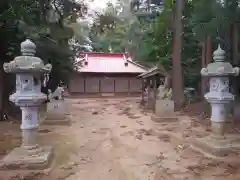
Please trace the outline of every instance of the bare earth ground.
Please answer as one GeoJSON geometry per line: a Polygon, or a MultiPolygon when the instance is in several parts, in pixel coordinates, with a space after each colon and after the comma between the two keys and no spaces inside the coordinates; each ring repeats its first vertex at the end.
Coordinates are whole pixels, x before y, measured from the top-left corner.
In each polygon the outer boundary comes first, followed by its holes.
{"type": "MultiPolygon", "coordinates": [[[[40,131],[40,143],[54,146],[55,154],[54,162],[50,170],[45,170],[42,172],[11,171],[6,172],[0,171],[0,180],[91,180],[194,180],[240,180],[240,174],[239,167],[231,166],[225,163],[216,162],[190,149],[185,140],[195,137],[201,137],[209,134],[209,130],[207,125],[202,125],[193,119],[186,116],[180,116],[180,121],[166,124],[157,124],[150,119],[150,114],[142,111],[139,107],[139,101],[135,99],[67,99],[72,126],[41,126],[40,131]],[[161,132],[166,132],[175,134],[177,138],[171,138],[161,132]]],[[[0,156],[2,157],[10,150],[15,147],[20,145],[21,137],[18,123],[0,122],[0,156]]]]}

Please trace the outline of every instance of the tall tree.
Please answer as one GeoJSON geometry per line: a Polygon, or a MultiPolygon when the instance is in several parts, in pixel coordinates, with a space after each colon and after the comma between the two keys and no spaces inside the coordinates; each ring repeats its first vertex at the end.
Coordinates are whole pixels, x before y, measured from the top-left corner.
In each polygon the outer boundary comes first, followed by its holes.
{"type": "Polygon", "coordinates": [[[184,0],[177,0],[176,3],[176,7],[175,26],[174,42],[173,51],[173,73],[172,71],[173,77],[173,98],[175,105],[175,110],[180,110],[183,106],[185,102],[183,86],[183,77],[181,64],[182,48],[182,33],[183,35],[182,26],[182,21],[184,4],[184,0]]]}
{"type": "MultiPolygon", "coordinates": [[[[0,48],[1,46],[0,55],[0,67],[2,78],[2,88],[0,88],[3,92],[4,104],[8,105],[8,96],[15,86],[14,76],[9,82],[11,76],[4,73],[2,69],[2,64],[13,59],[13,58],[21,53],[19,47],[21,42],[27,38],[29,38],[35,41],[37,45],[37,55],[41,57],[45,62],[49,62],[53,64],[53,70],[51,73],[51,79],[50,88],[54,89],[61,79],[66,80],[66,78],[73,69],[73,57],[74,55],[70,50],[68,46],[68,40],[74,35],[74,30],[71,26],[74,15],[82,16],[84,12],[84,5],[76,3],[70,0],[29,0],[15,1],[1,0],[0,5],[0,33],[1,37],[0,48]],[[81,12],[76,14],[76,11],[81,12]]],[[[5,110],[4,106],[1,110],[0,115],[2,115],[5,110]]]]}

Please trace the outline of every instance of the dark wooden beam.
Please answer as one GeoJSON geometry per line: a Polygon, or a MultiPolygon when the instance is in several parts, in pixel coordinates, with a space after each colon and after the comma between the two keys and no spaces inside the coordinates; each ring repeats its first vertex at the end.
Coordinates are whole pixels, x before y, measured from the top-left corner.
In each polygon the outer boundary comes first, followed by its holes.
{"type": "Polygon", "coordinates": [[[114,85],[114,93],[116,93],[116,82],[115,81],[116,79],[115,78],[113,79],[114,83],[113,81],[114,85]]]}
{"type": "Polygon", "coordinates": [[[84,93],[86,93],[86,76],[83,77],[84,81],[84,93]]]}

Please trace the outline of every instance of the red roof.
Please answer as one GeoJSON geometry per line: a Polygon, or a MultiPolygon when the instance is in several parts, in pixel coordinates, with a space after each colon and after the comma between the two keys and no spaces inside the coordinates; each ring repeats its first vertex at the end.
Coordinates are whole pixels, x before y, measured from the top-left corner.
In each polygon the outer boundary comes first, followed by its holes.
{"type": "Polygon", "coordinates": [[[127,53],[106,53],[92,52],[89,52],[78,55],[83,58],[78,60],[79,65],[78,72],[82,72],[103,73],[142,73],[146,72],[146,68],[133,61],[132,60],[128,55],[127,53]]]}

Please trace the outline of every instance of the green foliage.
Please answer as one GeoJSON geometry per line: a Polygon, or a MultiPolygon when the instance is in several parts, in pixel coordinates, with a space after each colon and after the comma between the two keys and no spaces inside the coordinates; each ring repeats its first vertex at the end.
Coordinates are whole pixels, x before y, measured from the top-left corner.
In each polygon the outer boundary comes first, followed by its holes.
{"type": "Polygon", "coordinates": [[[37,55],[42,58],[46,62],[50,62],[53,66],[53,70],[51,73],[51,78],[55,81],[54,86],[56,86],[61,79],[67,81],[69,75],[73,69],[73,61],[74,53],[69,49],[68,40],[75,35],[80,36],[77,32],[80,27],[76,25],[76,19],[86,11],[86,7],[82,4],[78,4],[70,0],[33,0],[11,1],[3,0],[0,4],[0,34],[3,38],[0,43],[3,48],[0,55],[1,63],[12,60],[15,56],[19,55],[19,47],[21,42],[26,38],[32,39],[37,45],[37,55]]]}
{"type": "MultiPolygon", "coordinates": [[[[118,21],[118,23],[114,23],[114,27],[103,29],[102,31],[92,35],[92,40],[103,46],[94,47],[96,51],[102,51],[109,52],[108,46],[112,48],[112,52],[121,52],[128,51],[133,56],[135,60],[150,67],[157,65],[162,69],[166,71],[171,71],[172,67],[172,51],[174,23],[173,24],[175,2],[171,0],[164,0],[163,4],[164,8],[163,10],[153,21],[147,17],[139,21],[137,17],[132,17],[132,19],[123,21],[118,21]]],[[[184,18],[183,50],[182,57],[182,64],[184,72],[184,80],[186,86],[196,87],[199,79],[199,65],[201,57],[200,48],[193,32],[193,25],[189,18],[184,18]]],[[[185,6],[185,15],[189,17],[193,11],[193,4],[189,1],[185,6]]],[[[110,16],[102,14],[99,18],[101,19],[105,18],[109,20],[110,16]]],[[[95,26],[93,26],[91,31],[95,31],[95,26]]],[[[98,26],[106,26],[103,24],[99,23],[98,26]]],[[[112,20],[116,18],[115,16],[112,20]]]]}
{"type": "MultiPolygon", "coordinates": [[[[161,9],[161,13],[156,16],[152,21],[147,14],[143,15],[142,11],[146,11],[150,8],[144,9],[140,9],[140,1],[134,0],[130,4],[130,8],[133,12],[133,16],[122,18],[108,14],[103,14],[97,18],[98,27],[102,27],[101,31],[91,34],[91,37],[95,44],[99,45],[95,47],[95,51],[104,51],[109,52],[109,48],[110,46],[113,52],[120,52],[127,51],[138,61],[149,66],[157,65],[167,71],[171,71],[172,67],[172,55],[175,24],[175,0],[164,0],[161,9]]],[[[185,86],[193,87],[197,88],[200,80],[201,56],[201,48],[200,43],[204,42],[209,35],[213,38],[219,37],[224,41],[225,47],[229,47],[231,40],[229,38],[231,34],[230,28],[232,24],[238,22],[240,9],[238,0],[217,1],[201,0],[190,0],[188,1],[184,1],[183,34],[181,65],[183,70],[185,86]]],[[[91,32],[96,31],[96,26],[93,26],[91,32]]],[[[146,1],[147,5],[150,1],[146,1]]]]}
{"type": "MultiPolygon", "coordinates": [[[[14,59],[14,57],[20,55],[20,43],[27,38],[32,39],[37,45],[37,56],[41,57],[43,61],[52,63],[53,67],[50,77],[50,81],[47,88],[54,90],[58,84],[60,80],[67,81],[70,74],[74,67],[73,58],[75,54],[68,46],[68,40],[74,36],[80,37],[83,34],[78,34],[80,27],[76,25],[76,19],[81,16],[86,12],[86,6],[71,0],[0,0],[0,34],[1,38],[0,45],[0,69],[2,72],[3,64],[4,62],[8,62],[14,59]]],[[[13,107],[9,106],[8,95],[14,91],[15,83],[15,76],[4,73],[1,73],[2,77],[0,82],[1,90],[0,94],[2,101],[0,111],[0,117],[10,109],[13,107]]],[[[45,88],[44,93],[48,92],[45,88]]],[[[11,115],[14,113],[10,112],[8,113],[11,115]]]]}

